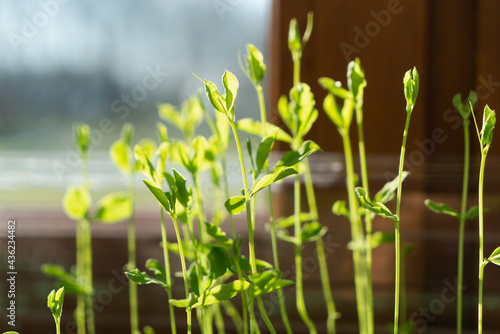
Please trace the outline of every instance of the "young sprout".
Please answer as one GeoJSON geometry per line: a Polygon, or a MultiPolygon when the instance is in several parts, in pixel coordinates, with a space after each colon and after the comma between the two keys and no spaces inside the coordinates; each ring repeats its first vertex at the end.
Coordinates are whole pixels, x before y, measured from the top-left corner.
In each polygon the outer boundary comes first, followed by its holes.
{"type": "Polygon", "coordinates": [[[56,328],[56,334],[60,334],[60,326],[63,307],[64,295],[64,286],[56,291],[52,290],[47,299],[47,305],[51,312],[53,316],[55,322],[56,328]]]}

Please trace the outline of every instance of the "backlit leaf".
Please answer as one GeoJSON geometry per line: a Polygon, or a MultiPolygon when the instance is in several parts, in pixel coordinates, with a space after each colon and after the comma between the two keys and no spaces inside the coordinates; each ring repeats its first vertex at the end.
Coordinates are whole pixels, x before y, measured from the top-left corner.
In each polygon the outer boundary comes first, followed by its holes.
{"type": "Polygon", "coordinates": [[[65,195],[63,199],[63,208],[66,214],[69,217],[75,220],[83,219],[86,215],[91,205],[91,198],[89,192],[85,188],[76,186],[70,186],[67,190],[65,195]]]}
{"type": "Polygon", "coordinates": [[[496,265],[500,266],[500,247],[499,247],[497,248],[496,248],[487,260],[492,263],[496,265]]]}
{"type": "Polygon", "coordinates": [[[130,217],[132,213],[132,204],[128,195],[128,194],[120,192],[115,193],[111,193],[102,198],[98,203],[96,212],[94,218],[101,221],[101,222],[110,224],[122,221],[130,217]]]}
{"type": "Polygon", "coordinates": [[[279,181],[291,175],[297,174],[297,171],[292,167],[287,167],[279,169],[275,172],[266,175],[261,178],[255,182],[252,188],[250,193],[250,197],[253,197],[259,191],[274,183],[279,181]]]}
{"type": "Polygon", "coordinates": [[[438,203],[433,201],[429,199],[426,199],[424,203],[430,210],[437,213],[446,214],[458,218],[460,215],[456,210],[452,209],[449,205],[442,203],[438,203]]]}
{"type": "Polygon", "coordinates": [[[234,196],[230,198],[224,204],[226,209],[229,213],[234,215],[243,212],[245,209],[245,196],[234,196]]]}

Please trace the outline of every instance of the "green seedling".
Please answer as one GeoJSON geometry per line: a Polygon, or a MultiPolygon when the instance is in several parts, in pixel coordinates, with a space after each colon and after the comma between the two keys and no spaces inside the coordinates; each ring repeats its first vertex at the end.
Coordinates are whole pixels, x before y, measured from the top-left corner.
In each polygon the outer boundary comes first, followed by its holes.
{"type": "MultiPolygon", "coordinates": [[[[475,219],[479,215],[477,205],[467,210],[467,202],[470,162],[470,137],[469,132],[470,116],[473,112],[472,108],[477,101],[477,96],[474,91],[470,91],[466,104],[462,103],[462,98],[460,94],[456,94],[453,99],[453,104],[462,118],[463,131],[464,135],[464,164],[462,188],[461,208],[459,212],[453,209],[449,205],[442,203],[437,203],[429,199],[425,201],[425,205],[431,210],[437,213],[447,214],[459,219],[458,257],[457,274],[457,286],[463,286],[463,266],[464,234],[466,221],[475,219]]],[[[462,334],[462,315],[463,293],[462,289],[457,289],[457,334],[462,334]]]]}
{"type": "Polygon", "coordinates": [[[64,287],[63,287],[57,290],[52,290],[47,299],[47,305],[51,312],[53,316],[55,322],[56,328],[56,334],[60,334],[60,326],[63,307],[64,295],[64,287]]]}
{"type": "Polygon", "coordinates": [[[482,123],[482,128],[480,132],[473,113],[474,120],[481,151],[481,160],[479,177],[478,194],[479,220],[479,267],[478,290],[478,333],[482,334],[483,301],[483,282],[484,268],[489,261],[498,264],[496,259],[498,252],[498,247],[487,260],[484,257],[484,179],[484,174],[486,158],[492,142],[493,132],[496,122],[496,113],[486,105],[484,109],[482,123]]]}

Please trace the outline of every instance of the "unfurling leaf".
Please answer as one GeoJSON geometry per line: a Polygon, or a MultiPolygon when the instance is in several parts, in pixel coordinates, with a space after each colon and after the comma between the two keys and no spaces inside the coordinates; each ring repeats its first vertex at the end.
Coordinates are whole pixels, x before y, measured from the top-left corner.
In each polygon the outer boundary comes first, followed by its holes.
{"type": "Polygon", "coordinates": [[[486,149],[486,154],[492,142],[493,130],[495,126],[496,122],[496,116],[495,111],[490,109],[488,105],[486,105],[484,109],[481,136],[481,144],[483,147],[483,149],[486,149]]]}
{"type": "Polygon", "coordinates": [[[98,203],[96,212],[94,218],[108,224],[119,222],[124,220],[130,217],[132,213],[132,204],[128,195],[128,194],[119,192],[117,193],[111,193],[102,198],[98,203]]]}
{"type": "Polygon", "coordinates": [[[405,74],[403,82],[404,86],[404,92],[405,98],[407,102],[407,106],[406,109],[407,113],[411,113],[416,102],[418,94],[419,88],[419,75],[415,66],[412,70],[408,70],[405,74]]]}
{"type": "MultiPolygon", "coordinates": [[[[387,182],[382,188],[374,197],[374,201],[377,202],[386,203],[392,199],[398,187],[399,182],[399,178],[397,177],[391,181],[387,182]]],[[[402,181],[404,181],[409,174],[409,172],[405,171],[404,171],[401,176],[402,176],[402,181]]]]}
{"type": "Polygon", "coordinates": [[[251,44],[247,44],[247,50],[248,54],[245,59],[247,63],[247,70],[251,80],[254,84],[261,85],[263,81],[264,75],[266,70],[266,66],[264,63],[264,59],[262,53],[255,46],[251,44]]]}
{"type": "Polygon", "coordinates": [[[398,217],[391,212],[383,203],[379,202],[373,202],[369,199],[365,188],[360,187],[356,187],[355,192],[359,202],[363,207],[380,216],[385,218],[389,218],[394,221],[398,221],[398,217]]]}
{"type": "Polygon", "coordinates": [[[166,193],[161,189],[161,186],[156,183],[152,181],[143,179],[143,181],[153,195],[164,208],[167,212],[172,212],[173,208],[174,209],[172,204],[166,193]]]}

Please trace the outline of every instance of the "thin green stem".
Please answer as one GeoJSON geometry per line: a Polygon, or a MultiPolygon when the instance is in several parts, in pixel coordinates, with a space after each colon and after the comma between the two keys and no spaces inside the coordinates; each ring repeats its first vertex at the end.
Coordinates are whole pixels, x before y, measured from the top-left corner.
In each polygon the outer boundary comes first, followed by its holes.
{"type": "MultiPolygon", "coordinates": [[[[280,271],[276,227],[273,206],[273,202],[271,186],[269,186],[268,189],[269,217],[270,221],[271,235],[272,249],[274,266],[276,270],[280,271]]],[[[256,83],[255,88],[258,96],[259,102],[261,120],[262,128],[262,138],[265,138],[267,134],[266,129],[267,119],[266,110],[262,85],[256,83]]],[[[282,289],[277,290],[280,308],[280,312],[282,319],[284,325],[287,333],[291,334],[292,330],[286,309],[286,306],[282,289]]],[[[267,171],[268,175],[270,171],[268,166],[267,171]]]]}
{"type": "MultiPolygon", "coordinates": [[[[335,304],[332,295],[327,261],[324,249],[323,240],[320,238],[315,241],[317,254],[323,293],[328,313],[327,320],[327,329],[329,334],[332,334],[336,333],[335,324],[337,313],[335,304]]],[[[309,209],[312,221],[318,221],[319,217],[311,170],[308,158],[303,161],[305,167],[304,176],[304,180],[309,209]]]]}
{"type": "MultiPolygon", "coordinates": [[[[369,214],[365,214],[365,247],[366,269],[366,292],[367,330],[367,334],[372,334],[374,330],[373,303],[372,269],[372,248],[371,244],[372,230],[372,223],[373,215],[369,214]]],[[[368,177],[365,146],[363,124],[363,109],[356,107],[356,117],[358,137],[358,144],[359,154],[362,185],[365,189],[369,197],[369,182],[368,177]]]]}
{"type": "Polygon", "coordinates": [[[93,305],[93,285],[92,262],[92,245],[91,224],[88,218],[83,220],[82,228],[84,237],[84,256],[85,278],[86,302],[86,306],[87,326],[89,334],[94,334],[95,332],[94,310],[93,305]]]}
{"type": "MultiPolygon", "coordinates": [[[[134,173],[129,173],[129,187],[128,191],[129,195],[129,199],[131,204],[131,215],[128,222],[128,270],[131,270],[137,267],[136,262],[136,233],[135,224],[134,191],[134,173]]],[[[137,285],[131,281],[129,283],[129,296],[130,312],[130,316],[131,334],[139,334],[138,305],[137,285]]]]}
{"type": "MultiPolygon", "coordinates": [[[[95,334],[95,326],[93,302],[93,284],[92,261],[92,242],[91,223],[90,218],[86,217],[81,221],[82,245],[82,264],[85,292],[85,311],[87,330],[89,334],[95,334]]],[[[90,193],[89,169],[88,164],[88,154],[82,154],[82,175],[83,187],[90,193]]]]}
{"type": "Polygon", "coordinates": [[[484,214],[483,210],[484,206],[484,172],[485,168],[486,154],[483,147],[481,147],[482,151],[482,155],[480,167],[479,184],[478,195],[479,217],[479,267],[478,290],[478,334],[482,334],[482,327],[483,305],[483,277],[484,267],[486,263],[484,259],[484,214]]]}
{"type": "Polygon", "coordinates": [[[298,51],[295,52],[297,53],[292,52],[293,64],[294,68],[293,69],[293,85],[295,86],[299,84],[300,83],[301,69],[301,59],[302,53],[298,51]]]}
{"type": "Polygon", "coordinates": [[[366,300],[366,291],[364,283],[366,280],[366,268],[363,264],[363,252],[364,248],[363,243],[363,231],[360,217],[358,213],[358,202],[354,191],[355,185],[355,179],[353,158],[352,149],[348,133],[341,133],[343,141],[347,179],[347,185],[349,209],[349,216],[351,227],[353,259],[354,267],[354,273],[358,318],[360,330],[360,333],[365,334],[367,333],[366,300]]]}
{"type": "Polygon", "coordinates": [[[297,311],[308,328],[310,333],[318,333],[313,322],[308,315],[304,298],[302,267],[302,226],[300,218],[301,210],[301,183],[300,176],[298,173],[295,177],[294,186],[294,206],[295,210],[294,215],[295,219],[294,224],[295,246],[296,287],[296,303],[297,311]]]}
{"type": "Polygon", "coordinates": [[[402,190],[402,179],[404,163],[405,152],[408,133],[410,121],[411,111],[406,113],[407,114],[400,156],[398,176],[398,184],[396,208],[395,235],[395,291],[394,326],[394,334],[398,334],[399,330],[400,297],[401,254],[400,219],[400,213],[402,190]]]}
{"type": "Polygon", "coordinates": [[[201,198],[200,191],[201,187],[199,184],[199,180],[198,173],[193,173],[193,177],[195,188],[195,198],[197,210],[195,211],[197,212],[198,228],[199,240],[200,244],[203,244],[205,238],[204,237],[204,230],[205,232],[204,225],[205,219],[203,215],[202,203],[201,198]]]}
{"type": "MultiPolygon", "coordinates": [[[[229,120],[234,136],[237,148],[240,164],[243,181],[244,190],[246,207],[247,221],[247,226],[249,242],[249,252],[250,262],[252,273],[257,273],[256,261],[255,252],[255,245],[254,236],[255,224],[252,212],[251,202],[245,166],[241,147],[238,134],[234,122],[231,120],[229,120]]],[[[261,315],[269,330],[273,333],[276,333],[272,325],[267,316],[261,297],[257,297],[259,308],[261,315]]],[[[250,313],[253,309],[253,303],[250,303],[250,313]]]]}
{"type": "MultiPolygon", "coordinates": [[[[76,270],[76,276],[79,284],[85,289],[84,276],[85,271],[84,262],[84,252],[83,225],[83,221],[77,221],[76,242],[76,263],[77,261],[76,270]]],[[[85,294],[79,293],[77,296],[77,305],[76,309],[75,314],[77,325],[78,334],[86,334],[85,313],[85,294]]]]}
{"type": "Polygon", "coordinates": [[[463,179],[462,192],[461,207],[458,248],[458,257],[457,290],[457,334],[462,334],[462,325],[463,293],[462,289],[463,283],[463,267],[464,245],[464,237],[466,218],[469,176],[470,162],[470,151],[469,128],[469,122],[464,120],[463,124],[464,136],[464,164],[463,179]]]}
{"type": "MultiPolygon", "coordinates": [[[[164,259],[165,273],[165,282],[167,286],[166,291],[167,289],[168,298],[171,299],[172,297],[172,284],[170,264],[169,257],[167,242],[167,236],[165,220],[164,213],[163,209],[160,209],[161,213],[161,224],[162,246],[164,259]]],[[[176,334],[176,323],[175,321],[174,306],[168,302],[169,306],[169,311],[171,330],[172,334],[176,334]]]]}

